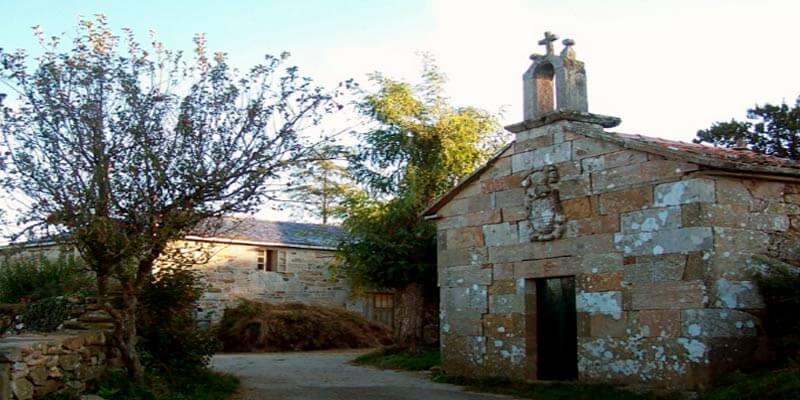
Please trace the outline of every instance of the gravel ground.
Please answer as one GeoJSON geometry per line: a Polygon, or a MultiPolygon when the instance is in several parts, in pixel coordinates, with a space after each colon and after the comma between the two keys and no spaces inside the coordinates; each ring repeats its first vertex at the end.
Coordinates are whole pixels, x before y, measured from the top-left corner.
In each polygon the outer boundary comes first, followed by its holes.
{"type": "Polygon", "coordinates": [[[212,362],[212,368],[238,376],[241,380],[243,388],[240,399],[245,400],[341,400],[374,399],[399,400],[403,399],[426,400],[448,400],[453,399],[476,400],[490,400],[511,399],[504,396],[466,392],[459,386],[435,383],[429,380],[424,374],[407,372],[392,371],[352,365],[348,362],[367,351],[323,351],[319,352],[268,353],[262,354],[223,354],[215,356],[212,362]]]}

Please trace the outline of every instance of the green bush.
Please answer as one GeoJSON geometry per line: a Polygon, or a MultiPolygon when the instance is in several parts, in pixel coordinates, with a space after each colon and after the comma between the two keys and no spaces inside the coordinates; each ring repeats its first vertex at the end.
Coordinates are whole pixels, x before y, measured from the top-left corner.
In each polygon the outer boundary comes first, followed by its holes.
{"type": "Polygon", "coordinates": [[[766,272],[757,275],[755,280],[766,304],[766,314],[763,322],[766,333],[772,340],[776,347],[777,363],[784,363],[791,360],[800,361],[800,319],[797,312],[800,308],[800,269],[790,265],[782,263],[776,260],[759,258],[767,267],[766,272]]]}
{"type": "Polygon", "coordinates": [[[766,371],[750,374],[735,373],[728,377],[727,384],[721,384],[701,395],[701,400],[758,400],[762,399],[777,400],[794,400],[800,398],[800,372],[796,369],[786,369],[774,371],[766,371]]]}
{"type": "Polygon", "coordinates": [[[90,272],[80,260],[73,256],[62,254],[55,259],[48,259],[42,255],[34,256],[18,256],[8,257],[0,263],[0,303],[14,303],[39,300],[46,298],[84,292],[91,292],[95,282],[90,272]]]}
{"type": "Polygon", "coordinates": [[[207,366],[212,356],[219,348],[219,343],[210,332],[199,327],[194,317],[196,303],[204,291],[200,276],[193,269],[180,267],[170,267],[161,269],[155,273],[140,295],[137,319],[137,328],[140,339],[139,348],[144,365],[153,370],[164,372],[178,372],[185,373],[189,370],[207,366]]]}
{"type": "Polygon", "coordinates": [[[136,382],[131,380],[123,370],[110,370],[97,385],[97,394],[107,400],[221,400],[228,399],[236,390],[239,386],[239,380],[232,375],[217,373],[204,368],[198,368],[188,373],[176,374],[162,374],[148,373],[142,382],[136,382]]]}
{"type": "Polygon", "coordinates": [[[51,332],[57,330],[60,325],[67,319],[67,304],[63,297],[50,297],[26,305],[22,315],[22,319],[26,330],[30,331],[45,332],[51,332]]]}
{"type": "Polygon", "coordinates": [[[404,351],[398,348],[386,348],[357,357],[354,361],[357,364],[370,365],[380,368],[406,370],[417,371],[424,370],[428,370],[434,367],[441,366],[441,356],[438,348],[424,349],[422,351],[415,353],[404,351]]]}

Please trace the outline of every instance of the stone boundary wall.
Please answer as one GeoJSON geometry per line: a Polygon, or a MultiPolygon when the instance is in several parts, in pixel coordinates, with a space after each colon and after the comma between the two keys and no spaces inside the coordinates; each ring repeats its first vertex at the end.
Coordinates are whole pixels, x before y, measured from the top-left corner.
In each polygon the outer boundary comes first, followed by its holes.
{"type": "Polygon", "coordinates": [[[105,372],[109,361],[107,357],[108,351],[105,331],[60,331],[50,335],[36,334],[0,338],[0,400],[19,400],[38,399],[52,393],[81,393],[105,372]]]}

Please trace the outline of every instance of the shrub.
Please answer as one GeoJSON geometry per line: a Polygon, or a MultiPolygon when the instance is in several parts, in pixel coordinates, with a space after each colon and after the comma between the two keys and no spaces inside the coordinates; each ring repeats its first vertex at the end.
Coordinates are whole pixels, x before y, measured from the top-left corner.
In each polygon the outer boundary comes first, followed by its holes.
{"type": "Polygon", "coordinates": [[[236,307],[226,309],[220,322],[216,328],[216,333],[223,345],[224,351],[245,352],[307,350],[374,347],[391,344],[391,330],[383,324],[368,320],[358,314],[341,309],[329,307],[296,303],[274,304],[263,303],[242,299],[236,307]]]}
{"type": "Polygon", "coordinates": [[[800,307],[800,269],[776,260],[760,258],[758,260],[766,265],[766,271],[756,275],[755,279],[766,305],[766,314],[763,322],[767,335],[771,337],[776,347],[776,353],[779,357],[778,362],[784,362],[790,360],[800,361],[800,320],[797,316],[797,311],[800,307]]]}
{"type": "Polygon", "coordinates": [[[239,385],[239,380],[232,375],[217,373],[204,368],[199,368],[187,373],[163,375],[147,373],[141,383],[131,380],[123,370],[110,370],[97,385],[97,394],[107,400],[222,400],[227,399],[235,392],[239,385]]]}
{"type": "Polygon", "coordinates": [[[204,289],[199,274],[188,267],[173,266],[161,269],[154,274],[140,295],[140,305],[137,317],[137,329],[140,337],[139,346],[144,365],[152,369],[164,372],[182,372],[207,366],[211,357],[219,349],[219,343],[210,331],[200,329],[194,317],[196,303],[202,294],[204,289]]]}
{"type": "Polygon", "coordinates": [[[436,367],[441,366],[441,357],[439,348],[420,349],[422,350],[415,353],[404,351],[398,348],[385,348],[374,352],[357,357],[354,361],[357,364],[371,365],[380,368],[406,370],[414,371],[427,370],[436,367]]]}
{"type": "Polygon", "coordinates": [[[60,325],[67,319],[67,304],[63,297],[50,297],[26,305],[22,315],[22,319],[26,330],[30,331],[45,332],[51,332],[57,330],[60,325]]]}
{"type": "Polygon", "coordinates": [[[89,271],[81,261],[73,256],[62,254],[55,259],[49,259],[42,255],[34,256],[16,256],[6,258],[0,265],[0,302],[7,303],[15,303],[90,291],[94,288],[94,280],[89,271]]]}

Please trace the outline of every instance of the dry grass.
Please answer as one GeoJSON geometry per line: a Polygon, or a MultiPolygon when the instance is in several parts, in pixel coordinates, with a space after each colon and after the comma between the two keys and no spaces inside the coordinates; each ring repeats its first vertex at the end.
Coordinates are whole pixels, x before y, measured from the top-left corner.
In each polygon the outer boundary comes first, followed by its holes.
{"type": "Polygon", "coordinates": [[[272,304],[241,300],[237,307],[226,309],[222,319],[216,329],[217,336],[222,343],[224,351],[237,352],[292,351],[375,347],[392,344],[390,328],[380,323],[368,320],[358,314],[341,309],[329,307],[296,303],[272,304]]]}

